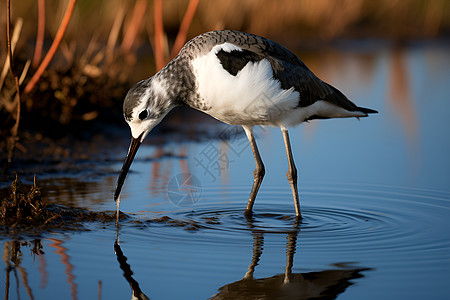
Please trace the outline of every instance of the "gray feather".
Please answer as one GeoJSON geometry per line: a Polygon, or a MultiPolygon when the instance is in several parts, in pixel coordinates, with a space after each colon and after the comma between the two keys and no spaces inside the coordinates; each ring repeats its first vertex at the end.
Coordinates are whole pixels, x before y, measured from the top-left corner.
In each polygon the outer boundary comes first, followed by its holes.
{"type": "Polygon", "coordinates": [[[223,66],[230,74],[234,75],[250,61],[254,61],[266,58],[271,64],[274,78],[279,80],[283,89],[288,89],[293,88],[300,93],[300,97],[298,107],[305,107],[314,103],[319,100],[324,100],[332,103],[350,111],[357,111],[368,112],[359,108],[337,89],[321,80],[294,54],[286,48],[268,39],[255,35],[237,31],[225,30],[207,32],[194,38],[186,44],[180,53],[180,56],[187,56],[191,58],[208,52],[216,45],[227,42],[235,45],[245,50],[244,56],[236,57],[238,54],[233,52],[229,53],[222,51],[218,56],[223,66]],[[230,61],[237,58],[236,62],[232,63],[230,61]]]}

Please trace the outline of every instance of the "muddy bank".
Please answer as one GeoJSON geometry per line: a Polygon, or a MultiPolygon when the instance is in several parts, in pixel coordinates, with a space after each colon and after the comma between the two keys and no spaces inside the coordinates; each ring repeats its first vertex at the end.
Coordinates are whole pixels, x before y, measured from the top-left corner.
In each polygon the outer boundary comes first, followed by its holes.
{"type": "MultiPolygon", "coordinates": [[[[117,217],[116,213],[111,211],[94,212],[85,209],[52,204],[47,204],[42,196],[41,189],[35,181],[32,185],[25,184],[21,182],[16,178],[9,188],[4,188],[0,189],[0,233],[3,235],[16,235],[21,234],[34,235],[38,235],[44,232],[56,231],[79,230],[85,230],[84,224],[94,222],[108,224],[115,224],[117,217]]],[[[121,221],[128,219],[126,214],[120,213],[119,217],[121,221]]]]}
{"type": "Polygon", "coordinates": [[[136,218],[132,215],[121,212],[119,212],[119,220],[115,211],[92,211],[87,209],[59,204],[48,204],[43,195],[41,187],[35,182],[31,185],[23,183],[16,179],[12,182],[10,187],[0,189],[0,234],[4,236],[40,236],[45,233],[51,232],[80,231],[88,230],[85,225],[92,224],[99,224],[105,226],[116,226],[118,219],[121,226],[126,225],[141,228],[152,226],[157,226],[180,227],[186,230],[195,231],[212,224],[217,225],[221,223],[217,217],[206,217],[199,222],[192,220],[175,219],[165,215],[154,218],[136,218]]]}

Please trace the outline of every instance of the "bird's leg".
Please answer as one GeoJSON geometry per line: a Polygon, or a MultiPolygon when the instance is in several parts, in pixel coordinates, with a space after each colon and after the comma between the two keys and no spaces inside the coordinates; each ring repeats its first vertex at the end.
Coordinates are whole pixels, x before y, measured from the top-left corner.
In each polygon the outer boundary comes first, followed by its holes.
{"type": "Polygon", "coordinates": [[[284,284],[290,283],[292,280],[292,271],[294,255],[296,250],[296,246],[298,234],[300,230],[299,227],[300,221],[298,217],[294,222],[294,230],[288,233],[287,240],[287,244],[286,251],[287,261],[286,265],[285,270],[284,284]]]}
{"type": "Polygon", "coordinates": [[[297,218],[301,218],[301,213],[298,193],[297,182],[297,170],[294,161],[291,149],[290,141],[287,128],[283,128],[282,131],[284,141],[288,160],[288,170],[286,174],[288,180],[290,184],[293,196],[297,218]]]}
{"type": "Polygon", "coordinates": [[[248,216],[252,214],[252,210],[255,199],[262,181],[265,174],[265,168],[259,153],[255,140],[252,129],[253,127],[243,126],[244,129],[251,146],[255,160],[255,169],[253,173],[254,177],[252,188],[247,206],[245,212],[246,215],[248,216]]]}
{"type": "Polygon", "coordinates": [[[264,240],[263,233],[253,233],[253,237],[254,241],[253,246],[253,252],[252,261],[248,268],[248,270],[243,278],[248,279],[254,279],[254,276],[255,268],[258,264],[259,261],[262,254],[263,247],[264,243],[264,240]]]}

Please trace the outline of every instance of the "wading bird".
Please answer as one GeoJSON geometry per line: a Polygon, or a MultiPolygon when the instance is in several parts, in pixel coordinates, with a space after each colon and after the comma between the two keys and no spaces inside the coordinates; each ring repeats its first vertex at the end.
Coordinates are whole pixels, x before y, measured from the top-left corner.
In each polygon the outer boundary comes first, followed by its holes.
{"type": "Polygon", "coordinates": [[[286,48],[268,39],[256,35],[230,30],[219,30],[205,33],[194,38],[185,44],[178,55],[161,70],[151,77],[138,83],[128,91],[123,106],[124,117],[130,128],[132,137],[129,149],[118,179],[114,197],[119,212],[119,195],[126,176],[135,155],[140,145],[149,132],[176,106],[186,105],[203,112],[225,123],[242,126],[250,143],[256,165],[253,184],[245,213],[251,214],[254,202],[265,173],[265,169],[257,147],[252,128],[256,125],[267,125],[281,128],[287,155],[288,163],[287,178],[290,184],[294,200],[296,216],[300,219],[301,213],[297,185],[297,174],[289,139],[288,128],[309,120],[352,117],[361,118],[377,111],[368,108],[358,107],[337,89],[316,77],[300,59],[286,48]]]}

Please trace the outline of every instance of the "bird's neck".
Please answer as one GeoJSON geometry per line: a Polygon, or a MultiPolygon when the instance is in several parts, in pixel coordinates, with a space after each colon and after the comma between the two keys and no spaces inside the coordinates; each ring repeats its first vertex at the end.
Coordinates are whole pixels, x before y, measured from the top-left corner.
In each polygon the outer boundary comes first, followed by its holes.
{"type": "Polygon", "coordinates": [[[157,80],[164,83],[168,99],[174,106],[181,105],[187,105],[199,109],[201,109],[195,105],[199,96],[196,90],[196,84],[195,77],[192,71],[192,67],[187,58],[182,55],[179,55],[171,61],[153,77],[157,80]]]}

